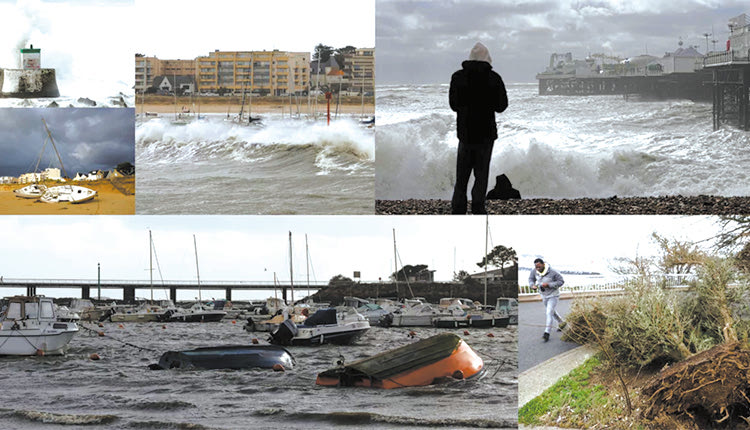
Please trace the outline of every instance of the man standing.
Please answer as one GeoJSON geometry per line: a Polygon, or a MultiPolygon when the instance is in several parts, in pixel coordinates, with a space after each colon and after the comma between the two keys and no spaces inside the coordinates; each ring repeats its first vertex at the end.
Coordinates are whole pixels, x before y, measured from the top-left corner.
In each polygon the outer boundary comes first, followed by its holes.
{"type": "Polygon", "coordinates": [[[554,320],[558,321],[560,331],[566,325],[561,316],[556,311],[556,307],[560,296],[559,288],[564,284],[564,280],[561,274],[553,269],[539,257],[534,262],[535,268],[531,270],[529,277],[529,286],[535,290],[539,290],[546,313],[546,324],[543,338],[546,343],[549,339],[551,330],[554,320]]]}
{"type": "Polygon", "coordinates": [[[470,175],[473,169],[475,179],[472,191],[472,214],[486,214],[485,202],[489,173],[489,167],[494,141],[497,137],[497,129],[495,119],[495,112],[503,112],[508,106],[507,94],[501,77],[492,70],[491,59],[488,49],[478,41],[471,50],[469,60],[462,63],[462,69],[452,75],[449,94],[450,108],[457,113],[457,132],[459,140],[455,188],[452,199],[452,214],[465,214],[467,209],[467,188],[470,175]]]}

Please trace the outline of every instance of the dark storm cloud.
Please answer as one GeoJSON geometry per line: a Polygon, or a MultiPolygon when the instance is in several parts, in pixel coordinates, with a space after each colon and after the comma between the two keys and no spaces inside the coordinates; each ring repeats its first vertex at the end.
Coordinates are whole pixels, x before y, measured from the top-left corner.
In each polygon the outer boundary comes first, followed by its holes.
{"type": "MultiPolygon", "coordinates": [[[[43,147],[47,135],[42,122],[42,117],[47,123],[68,175],[72,177],[77,172],[85,172],[99,169],[108,170],[123,162],[134,163],[134,109],[104,109],[74,108],[44,109],[0,108],[0,176],[14,176],[33,171],[43,147]]],[[[47,143],[39,168],[61,167],[52,145],[47,143]]]]}
{"type": "Polygon", "coordinates": [[[544,70],[552,53],[572,52],[579,60],[591,53],[602,53],[625,58],[646,53],[658,56],[677,49],[680,36],[686,45],[697,45],[701,53],[706,51],[706,42],[702,34],[714,32],[712,39],[717,40],[716,48],[721,50],[728,36],[727,23],[730,18],[750,11],[748,4],[737,1],[723,2],[720,8],[713,0],[665,1],[661,0],[620,2],[602,1],[532,1],[523,3],[501,0],[408,1],[378,0],[376,8],[377,79],[379,83],[427,83],[448,82],[451,73],[460,67],[475,42],[482,41],[489,48],[495,69],[509,82],[533,82],[535,74],[544,70]]]}

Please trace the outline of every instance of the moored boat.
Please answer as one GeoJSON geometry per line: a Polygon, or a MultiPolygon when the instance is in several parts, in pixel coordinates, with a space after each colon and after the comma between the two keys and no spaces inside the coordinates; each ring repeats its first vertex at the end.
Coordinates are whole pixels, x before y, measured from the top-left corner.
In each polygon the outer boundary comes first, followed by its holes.
{"type": "Polygon", "coordinates": [[[337,367],[318,374],[316,384],[327,386],[350,386],[371,387],[388,389],[413,386],[421,386],[433,384],[445,378],[466,379],[478,377],[484,371],[484,362],[460,337],[451,333],[443,333],[417,342],[375,355],[375,356],[337,367]]]}
{"type": "Polygon", "coordinates": [[[478,304],[469,299],[461,298],[445,298],[440,300],[440,307],[445,310],[448,314],[439,316],[433,319],[433,326],[440,328],[449,328],[472,327],[478,328],[501,327],[507,327],[510,319],[508,315],[503,315],[487,312],[478,304]]]}
{"type": "Polygon", "coordinates": [[[270,343],[281,345],[299,345],[308,346],[328,343],[342,345],[347,345],[352,343],[369,330],[370,325],[366,319],[355,311],[349,313],[341,312],[337,313],[335,308],[319,310],[305,320],[304,324],[297,326],[290,318],[283,322],[271,335],[270,343]]]}
{"type": "Polygon", "coordinates": [[[229,345],[225,346],[206,347],[183,351],[167,351],[161,357],[158,364],[148,366],[153,370],[180,368],[225,369],[272,368],[276,365],[280,365],[287,369],[293,368],[296,363],[291,353],[283,347],[275,345],[229,345]]]}
{"type": "Polygon", "coordinates": [[[8,301],[7,308],[0,322],[0,355],[63,355],[69,343],[78,331],[78,326],[73,322],[58,322],[52,299],[41,296],[14,296],[5,299],[8,301]]]}

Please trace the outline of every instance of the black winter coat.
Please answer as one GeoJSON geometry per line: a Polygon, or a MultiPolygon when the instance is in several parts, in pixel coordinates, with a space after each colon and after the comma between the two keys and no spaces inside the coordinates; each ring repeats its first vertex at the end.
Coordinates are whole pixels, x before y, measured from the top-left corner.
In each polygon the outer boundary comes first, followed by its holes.
{"type": "Polygon", "coordinates": [[[482,61],[475,61],[469,60],[462,63],[463,68],[452,75],[449,94],[449,101],[451,109],[457,113],[457,132],[459,140],[471,144],[480,144],[489,139],[497,139],[497,129],[495,119],[495,112],[503,112],[508,106],[507,93],[501,77],[494,71],[489,63],[482,61]]]}

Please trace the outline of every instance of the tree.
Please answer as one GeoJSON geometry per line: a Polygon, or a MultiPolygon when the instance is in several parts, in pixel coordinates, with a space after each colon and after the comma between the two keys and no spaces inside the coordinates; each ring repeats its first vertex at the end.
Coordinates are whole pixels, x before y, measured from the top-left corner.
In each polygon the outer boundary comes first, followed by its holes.
{"type": "Polygon", "coordinates": [[[344,66],[344,60],[346,55],[353,54],[356,52],[356,47],[350,45],[344,46],[346,47],[339,48],[335,50],[334,58],[338,65],[341,70],[344,66]]]}
{"type": "Polygon", "coordinates": [[[341,284],[350,283],[355,283],[352,279],[340,274],[333,276],[329,281],[329,285],[341,284]]]}
{"type": "Polygon", "coordinates": [[[665,273],[684,274],[690,273],[694,266],[702,264],[706,257],[705,253],[699,249],[697,245],[691,242],[681,241],[674,239],[670,240],[653,232],[652,237],[661,248],[662,254],[657,263],[658,268],[665,273]]]}
{"type": "Polygon", "coordinates": [[[465,279],[470,277],[470,274],[466,271],[461,269],[458,273],[454,274],[453,281],[456,282],[463,282],[465,279]]]}
{"type": "MultiPolygon", "coordinates": [[[[402,269],[398,271],[398,281],[404,281],[410,277],[416,277],[420,273],[426,270],[428,266],[423,264],[416,265],[405,265],[402,269]]],[[[396,279],[396,271],[389,276],[392,280],[396,279]]]]}
{"type": "Polygon", "coordinates": [[[320,43],[314,47],[313,60],[320,60],[321,63],[327,62],[330,58],[334,51],[333,47],[320,43]]]}
{"type": "Polygon", "coordinates": [[[517,264],[517,252],[511,247],[506,247],[502,245],[498,245],[486,256],[482,259],[484,260],[475,264],[483,269],[486,263],[490,267],[503,268],[507,262],[512,262],[517,264]]]}
{"type": "Polygon", "coordinates": [[[725,215],[720,217],[718,223],[722,229],[717,238],[717,248],[720,250],[732,250],[744,245],[750,241],[750,215],[725,215]]]}
{"type": "Polygon", "coordinates": [[[132,163],[128,162],[122,162],[124,163],[120,163],[116,166],[116,170],[126,175],[133,175],[135,172],[135,167],[132,163]]]}

